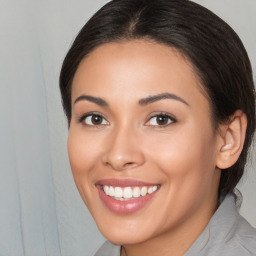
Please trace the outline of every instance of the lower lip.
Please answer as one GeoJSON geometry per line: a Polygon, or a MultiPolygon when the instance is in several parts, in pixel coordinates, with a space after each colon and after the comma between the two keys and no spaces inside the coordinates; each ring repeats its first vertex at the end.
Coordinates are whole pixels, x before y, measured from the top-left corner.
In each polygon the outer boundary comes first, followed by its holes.
{"type": "Polygon", "coordinates": [[[158,190],[152,193],[142,197],[143,196],[133,199],[124,201],[116,200],[115,199],[111,197],[106,195],[102,190],[100,186],[97,186],[99,193],[99,195],[101,199],[108,209],[115,213],[122,215],[130,214],[135,212],[139,210],[145,206],[153,197],[158,190]]]}

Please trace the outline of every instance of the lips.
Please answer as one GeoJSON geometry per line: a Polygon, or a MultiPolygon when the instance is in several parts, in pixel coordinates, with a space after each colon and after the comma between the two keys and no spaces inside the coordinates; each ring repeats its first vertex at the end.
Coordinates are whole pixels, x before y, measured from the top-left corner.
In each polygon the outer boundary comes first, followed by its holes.
{"type": "Polygon", "coordinates": [[[139,210],[145,206],[153,198],[155,194],[159,189],[161,185],[148,183],[134,180],[123,180],[109,179],[107,180],[101,180],[96,183],[96,186],[99,192],[99,196],[107,208],[113,212],[119,214],[130,214],[135,212],[139,210]]]}

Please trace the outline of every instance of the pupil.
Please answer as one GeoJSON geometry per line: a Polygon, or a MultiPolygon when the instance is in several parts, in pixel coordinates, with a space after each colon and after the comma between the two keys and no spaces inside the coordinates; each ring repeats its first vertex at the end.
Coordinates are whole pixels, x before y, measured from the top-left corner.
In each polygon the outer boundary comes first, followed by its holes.
{"type": "Polygon", "coordinates": [[[92,118],[92,123],[96,125],[98,125],[102,123],[102,117],[97,115],[94,115],[92,118]]]}
{"type": "Polygon", "coordinates": [[[157,123],[160,125],[164,125],[168,123],[168,118],[165,116],[159,116],[157,119],[157,123]]]}

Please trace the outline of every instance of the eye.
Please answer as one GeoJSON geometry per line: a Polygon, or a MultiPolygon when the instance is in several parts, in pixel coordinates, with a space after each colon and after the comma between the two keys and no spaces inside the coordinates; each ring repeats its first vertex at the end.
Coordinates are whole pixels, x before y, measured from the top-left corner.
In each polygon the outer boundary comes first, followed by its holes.
{"type": "Polygon", "coordinates": [[[80,122],[82,122],[87,125],[92,126],[97,126],[108,125],[109,123],[102,115],[98,114],[88,114],[80,118],[80,122]]]}
{"type": "Polygon", "coordinates": [[[156,115],[150,118],[149,121],[147,121],[146,125],[153,126],[163,126],[161,127],[167,126],[172,123],[175,122],[176,122],[176,120],[170,116],[166,114],[160,114],[156,115]]]}

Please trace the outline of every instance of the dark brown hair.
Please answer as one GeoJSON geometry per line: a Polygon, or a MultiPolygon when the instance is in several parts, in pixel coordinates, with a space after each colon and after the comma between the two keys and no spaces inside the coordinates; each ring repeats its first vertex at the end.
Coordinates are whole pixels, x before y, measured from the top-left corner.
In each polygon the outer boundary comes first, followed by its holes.
{"type": "Polygon", "coordinates": [[[78,35],[67,54],[63,64],[60,76],[60,87],[63,105],[69,124],[71,119],[71,90],[73,78],[80,62],[85,57],[98,46],[104,43],[138,39],[146,39],[175,48],[191,62],[208,96],[211,107],[213,120],[215,124],[227,121],[236,110],[240,109],[247,115],[248,123],[244,146],[238,161],[231,167],[222,171],[220,185],[220,192],[225,193],[232,192],[243,174],[249,148],[251,144],[255,128],[255,91],[253,81],[251,65],[245,49],[240,39],[230,26],[217,16],[207,9],[193,2],[186,0],[112,0],[103,7],[87,22],[78,35]]]}

